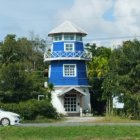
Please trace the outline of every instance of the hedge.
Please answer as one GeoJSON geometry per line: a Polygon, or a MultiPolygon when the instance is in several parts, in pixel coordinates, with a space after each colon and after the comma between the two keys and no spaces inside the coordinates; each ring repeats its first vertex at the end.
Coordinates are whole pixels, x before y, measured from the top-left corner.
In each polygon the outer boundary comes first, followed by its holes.
{"type": "Polygon", "coordinates": [[[24,117],[25,120],[32,120],[36,119],[37,116],[44,116],[44,117],[56,119],[58,117],[58,113],[57,113],[55,108],[53,107],[51,103],[46,100],[43,100],[39,101],[32,99],[34,100],[29,100],[25,102],[21,102],[17,104],[18,103],[7,103],[9,104],[0,103],[0,106],[2,109],[10,111],[15,112],[19,114],[23,117],[24,117]]]}

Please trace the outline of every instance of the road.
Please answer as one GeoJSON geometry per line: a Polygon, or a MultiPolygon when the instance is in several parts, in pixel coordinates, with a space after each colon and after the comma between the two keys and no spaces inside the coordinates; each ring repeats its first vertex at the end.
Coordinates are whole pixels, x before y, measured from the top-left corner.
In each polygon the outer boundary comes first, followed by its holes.
{"type": "MultiPolygon", "coordinates": [[[[45,123],[24,123],[20,124],[20,126],[29,127],[31,126],[36,127],[45,127],[56,126],[54,127],[61,126],[95,126],[99,125],[97,126],[110,125],[108,126],[117,125],[124,125],[129,126],[127,125],[131,126],[129,125],[134,126],[140,126],[140,123],[100,123],[96,122],[97,118],[93,117],[68,117],[67,119],[61,122],[45,123]]],[[[103,119],[101,118],[97,117],[99,118],[97,119],[103,119]]]]}
{"type": "Polygon", "coordinates": [[[116,125],[131,126],[140,126],[140,123],[22,123],[24,124],[20,124],[20,126],[28,127],[32,126],[33,127],[47,127],[54,126],[56,127],[59,126],[57,127],[62,126],[105,126],[103,125],[110,126],[116,125]]]}

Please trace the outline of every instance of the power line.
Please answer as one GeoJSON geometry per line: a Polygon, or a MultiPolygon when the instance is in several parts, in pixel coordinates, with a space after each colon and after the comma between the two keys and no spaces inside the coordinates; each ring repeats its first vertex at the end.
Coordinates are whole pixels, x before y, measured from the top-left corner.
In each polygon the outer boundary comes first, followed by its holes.
{"type": "Polygon", "coordinates": [[[136,35],[132,36],[121,36],[111,37],[97,38],[92,38],[94,39],[88,38],[84,40],[105,40],[118,39],[122,39],[135,38],[139,38],[140,36],[140,35],[136,35]]]}
{"type": "Polygon", "coordinates": [[[137,36],[135,35],[133,36],[121,36],[111,37],[97,38],[86,38],[82,40],[87,41],[97,41],[106,42],[110,42],[120,40],[118,41],[122,40],[121,41],[123,40],[130,39],[135,39],[140,38],[140,37],[138,34],[137,36]]]}

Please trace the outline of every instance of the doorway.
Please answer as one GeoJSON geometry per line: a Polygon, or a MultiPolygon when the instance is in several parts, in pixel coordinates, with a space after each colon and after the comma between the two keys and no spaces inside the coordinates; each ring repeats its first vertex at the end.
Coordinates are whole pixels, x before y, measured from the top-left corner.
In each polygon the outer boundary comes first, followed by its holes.
{"type": "Polygon", "coordinates": [[[64,107],[66,112],[76,112],[77,111],[77,107],[76,94],[65,94],[64,99],[64,107]]]}

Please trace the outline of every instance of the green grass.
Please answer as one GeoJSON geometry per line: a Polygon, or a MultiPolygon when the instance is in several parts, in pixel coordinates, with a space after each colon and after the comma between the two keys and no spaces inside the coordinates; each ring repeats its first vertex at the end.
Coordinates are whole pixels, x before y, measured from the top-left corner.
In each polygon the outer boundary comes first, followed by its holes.
{"type": "Polygon", "coordinates": [[[100,126],[96,125],[98,126],[79,126],[71,127],[73,126],[54,127],[19,127],[21,126],[16,127],[12,126],[13,127],[0,127],[0,140],[139,140],[140,138],[140,126],[100,126]]]}

